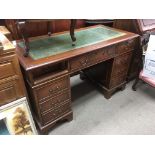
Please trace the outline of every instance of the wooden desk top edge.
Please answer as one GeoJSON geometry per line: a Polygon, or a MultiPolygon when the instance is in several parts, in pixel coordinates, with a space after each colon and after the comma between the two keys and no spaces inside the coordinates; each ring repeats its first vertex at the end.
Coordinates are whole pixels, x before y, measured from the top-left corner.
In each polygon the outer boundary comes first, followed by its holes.
{"type": "MultiPolygon", "coordinates": [[[[128,39],[131,39],[139,36],[140,35],[136,34],[122,30],[105,26],[101,25],[96,25],[94,26],[87,27],[78,29],[75,30],[78,31],[95,27],[102,27],[100,26],[107,28],[111,30],[116,30],[120,32],[126,33],[125,35],[112,39],[106,40],[108,41],[103,41],[99,43],[92,45],[91,45],[84,47],[72,50],[72,52],[68,51],[71,53],[65,52],[60,54],[47,57],[36,60],[34,60],[30,57],[24,57],[23,54],[23,49],[18,46],[16,46],[16,51],[17,55],[20,60],[21,65],[26,69],[24,70],[29,70],[40,67],[44,65],[46,65],[63,61],[83,54],[88,53],[91,51],[95,50],[111,45],[124,41],[128,39]]],[[[42,35],[44,36],[39,36],[30,38],[30,40],[35,40],[43,38],[46,38],[50,36],[46,35],[42,35]]],[[[64,31],[66,32],[61,32],[53,34],[51,35],[53,36],[62,34],[70,32],[68,31],[64,31]]],[[[17,40],[17,43],[23,41],[21,40],[17,40]]]]}

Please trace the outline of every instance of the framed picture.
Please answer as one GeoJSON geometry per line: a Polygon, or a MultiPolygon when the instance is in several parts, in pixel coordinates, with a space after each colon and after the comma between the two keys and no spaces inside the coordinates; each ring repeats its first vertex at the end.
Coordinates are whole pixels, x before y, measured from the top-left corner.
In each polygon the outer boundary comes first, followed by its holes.
{"type": "Polygon", "coordinates": [[[37,133],[37,131],[31,114],[27,101],[27,100],[25,97],[20,99],[3,106],[0,107],[0,135],[5,135],[9,134],[14,135],[36,135],[37,133]]]}
{"type": "Polygon", "coordinates": [[[5,121],[6,120],[2,119],[0,121],[0,135],[10,135],[10,134],[7,127],[5,123],[5,121]]]}

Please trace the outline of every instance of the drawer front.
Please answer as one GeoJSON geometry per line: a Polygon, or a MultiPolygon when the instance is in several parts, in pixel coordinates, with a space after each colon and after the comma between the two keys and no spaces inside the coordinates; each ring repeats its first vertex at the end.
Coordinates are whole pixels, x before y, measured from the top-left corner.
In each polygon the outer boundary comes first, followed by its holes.
{"type": "Polygon", "coordinates": [[[133,54],[129,53],[127,54],[125,54],[117,58],[115,58],[114,62],[114,66],[112,72],[112,76],[125,75],[127,74],[128,68],[130,62],[131,56],[133,54]]]}
{"type": "Polygon", "coordinates": [[[116,52],[118,54],[125,53],[129,51],[134,50],[135,46],[135,40],[133,39],[131,40],[129,40],[124,42],[117,45],[116,52]]]}
{"type": "Polygon", "coordinates": [[[0,84],[0,106],[13,101],[21,97],[22,97],[23,94],[22,93],[20,90],[20,89],[19,85],[18,80],[12,80],[12,81],[2,84],[0,84]]]}
{"type": "Polygon", "coordinates": [[[107,60],[105,59],[109,59],[115,57],[115,46],[110,46],[112,47],[108,47],[98,50],[97,51],[93,56],[92,54],[92,59],[95,60],[96,63],[102,61],[107,60]]]}
{"type": "Polygon", "coordinates": [[[49,112],[47,112],[47,113],[42,115],[42,124],[44,125],[55,120],[56,119],[62,116],[66,113],[71,111],[71,109],[70,102],[67,102],[63,105],[59,106],[55,109],[54,109],[49,112]]]}
{"type": "Polygon", "coordinates": [[[38,102],[41,102],[46,99],[53,96],[57,93],[66,89],[68,89],[69,85],[69,76],[63,76],[65,77],[61,77],[51,81],[52,82],[44,83],[40,86],[38,86],[37,89],[36,87],[34,91],[38,102]]]}
{"type": "Polygon", "coordinates": [[[70,60],[70,70],[72,71],[76,71],[86,68],[90,66],[98,63],[107,59],[109,59],[115,56],[115,48],[113,45],[112,47],[108,47],[94,51],[91,53],[87,54],[74,58],[70,60]]]}
{"type": "Polygon", "coordinates": [[[55,97],[53,97],[53,98],[46,101],[40,104],[40,109],[42,113],[46,112],[59,106],[63,104],[65,101],[70,100],[70,91],[66,91],[66,92],[61,93],[55,97]]]}
{"type": "Polygon", "coordinates": [[[84,55],[71,59],[70,63],[70,67],[71,71],[75,71],[80,70],[88,66],[88,63],[91,63],[87,61],[89,60],[89,59],[88,55],[84,55]]]}
{"type": "Polygon", "coordinates": [[[108,87],[112,88],[117,86],[120,85],[120,84],[125,82],[126,80],[126,75],[121,75],[123,76],[113,77],[110,82],[110,86],[108,87]]]}
{"type": "Polygon", "coordinates": [[[16,65],[17,61],[17,60],[15,56],[14,55],[12,56],[7,56],[4,58],[0,58],[0,79],[6,78],[12,76],[17,75],[18,74],[17,69],[17,63],[16,65]]]}

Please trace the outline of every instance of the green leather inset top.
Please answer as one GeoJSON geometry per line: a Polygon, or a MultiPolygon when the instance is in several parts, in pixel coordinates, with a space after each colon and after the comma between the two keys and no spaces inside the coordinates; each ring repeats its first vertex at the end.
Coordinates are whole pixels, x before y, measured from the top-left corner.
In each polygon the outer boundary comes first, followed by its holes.
{"type": "MultiPolygon", "coordinates": [[[[72,46],[72,41],[70,37],[69,33],[66,33],[54,36],[48,37],[43,39],[39,39],[31,41],[30,42],[30,48],[29,55],[32,59],[36,60],[42,58],[43,58],[54,55],[73,50],[74,49],[75,49],[98,43],[104,41],[122,36],[126,34],[127,33],[120,32],[113,30],[109,29],[105,27],[100,26],[100,27],[91,28],[75,32],[76,40],[76,45],[74,46],[72,46]]],[[[19,46],[23,48],[24,46],[23,42],[21,42],[20,41],[19,46]]]]}

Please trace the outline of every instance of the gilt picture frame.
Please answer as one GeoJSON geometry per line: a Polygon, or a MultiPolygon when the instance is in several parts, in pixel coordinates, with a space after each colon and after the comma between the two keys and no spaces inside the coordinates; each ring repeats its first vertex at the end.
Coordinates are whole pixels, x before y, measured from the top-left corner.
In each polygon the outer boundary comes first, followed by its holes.
{"type": "Polygon", "coordinates": [[[37,135],[37,131],[31,113],[26,97],[19,99],[6,105],[0,107],[0,120],[4,120],[2,121],[5,122],[6,127],[10,135],[37,135]]]}

